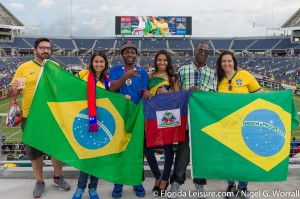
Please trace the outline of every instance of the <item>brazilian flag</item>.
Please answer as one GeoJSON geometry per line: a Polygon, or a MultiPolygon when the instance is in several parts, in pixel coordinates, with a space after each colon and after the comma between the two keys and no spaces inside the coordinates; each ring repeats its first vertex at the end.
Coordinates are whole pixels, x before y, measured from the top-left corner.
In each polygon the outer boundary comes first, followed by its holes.
{"type": "Polygon", "coordinates": [[[283,181],[287,179],[290,147],[291,133],[298,124],[298,117],[291,90],[248,94],[236,94],[201,92],[193,92],[189,102],[190,125],[192,174],[194,178],[202,178],[226,180],[251,181],[283,181]]]}
{"type": "Polygon", "coordinates": [[[137,185],[142,183],[143,148],[144,126],[144,120],[142,106],[137,106],[129,100],[126,100],[123,95],[105,90],[98,87],[96,89],[96,96],[97,122],[100,129],[96,132],[88,132],[89,121],[88,121],[87,98],[87,82],[74,76],[61,68],[53,62],[48,60],[43,68],[36,90],[22,139],[25,143],[40,150],[49,155],[80,170],[108,181],[119,184],[137,185]]]}

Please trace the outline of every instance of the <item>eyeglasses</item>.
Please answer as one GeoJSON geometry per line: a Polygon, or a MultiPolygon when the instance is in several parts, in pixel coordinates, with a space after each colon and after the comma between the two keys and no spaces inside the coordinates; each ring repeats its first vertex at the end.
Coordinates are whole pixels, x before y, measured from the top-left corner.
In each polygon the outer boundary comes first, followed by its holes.
{"type": "Polygon", "coordinates": [[[232,91],[232,80],[230,80],[232,79],[228,80],[228,85],[229,83],[228,90],[231,91],[232,91]]]}
{"type": "Polygon", "coordinates": [[[207,55],[209,54],[209,50],[198,49],[197,51],[199,54],[203,54],[203,52],[206,56],[207,55]]]}
{"type": "Polygon", "coordinates": [[[53,49],[50,47],[40,46],[36,47],[41,50],[46,50],[46,48],[49,52],[50,51],[53,49]]]}

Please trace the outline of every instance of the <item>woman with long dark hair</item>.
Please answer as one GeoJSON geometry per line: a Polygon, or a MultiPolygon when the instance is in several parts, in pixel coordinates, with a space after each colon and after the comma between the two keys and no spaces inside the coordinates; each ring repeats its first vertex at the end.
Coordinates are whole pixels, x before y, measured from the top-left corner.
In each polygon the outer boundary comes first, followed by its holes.
{"type": "MultiPolygon", "coordinates": [[[[107,69],[108,71],[108,60],[106,55],[103,51],[99,51],[95,53],[94,53],[91,58],[89,63],[88,68],[83,70],[78,73],[79,78],[80,78],[88,82],[88,84],[87,82],[88,87],[92,86],[93,88],[88,88],[88,97],[89,96],[89,92],[94,90],[95,93],[95,85],[99,87],[103,88],[107,90],[109,89],[108,84],[107,69]]],[[[93,176],[86,173],[82,171],[81,170],[79,176],[78,181],[77,188],[72,198],[73,199],[81,199],[87,185],[87,182],[90,175],[90,182],[88,186],[90,199],[99,199],[96,189],[97,189],[98,181],[98,177],[93,176]]],[[[95,124],[97,128],[94,127],[93,132],[99,131],[98,130],[97,118],[95,124]]],[[[89,99],[89,97],[88,98],[88,100],[91,100],[95,102],[96,99],[89,99]]],[[[90,128],[89,131],[91,131],[90,128]]],[[[89,106],[88,109],[90,108],[89,106]]]]}
{"type": "MultiPolygon", "coordinates": [[[[172,63],[171,58],[168,52],[164,50],[159,50],[155,56],[154,63],[155,70],[149,74],[149,79],[148,88],[150,91],[152,96],[169,92],[175,91],[179,91],[179,86],[176,73],[175,74],[174,69],[172,63]]],[[[164,170],[162,174],[159,169],[154,152],[154,147],[149,147],[145,146],[145,155],[146,157],[152,172],[156,180],[154,186],[152,190],[154,196],[160,196],[162,192],[166,190],[168,186],[174,157],[173,144],[168,144],[163,146],[164,150],[164,155],[165,159],[164,166],[164,170]]]]}

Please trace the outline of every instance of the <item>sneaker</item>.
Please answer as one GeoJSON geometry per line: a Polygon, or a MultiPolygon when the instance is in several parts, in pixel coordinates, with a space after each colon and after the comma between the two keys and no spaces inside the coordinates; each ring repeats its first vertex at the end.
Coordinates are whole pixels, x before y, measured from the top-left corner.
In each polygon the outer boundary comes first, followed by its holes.
{"type": "Polygon", "coordinates": [[[145,195],[145,190],[142,184],[141,185],[133,186],[133,188],[135,192],[137,197],[144,197],[145,195]]]}
{"type": "Polygon", "coordinates": [[[90,187],[89,192],[90,199],[99,199],[99,197],[97,193],[95,188],[91,188],[90,187]]]}
{"type": "Polygon", "coordinates": [[[44,192],[45,185],[44,181],[40,182],[42,181],[37,181],[34,188],[33,193],[33,198],[41,198],[43,195],[43,190],[44,192]]]}
{"type": "Polygon", "coordinates": [[[237,191],[236,189],[236,185],[228,185],[227,189],[226,190],[226,194],[225,198],[226,198],[230,199],[234,197],[237,191]]]}
{"type": "Polygon", "coordinates": [[[180,184],[174,181],[171,185],[171,187],[168,193],[168,197],[169,199],[173,199],[177,198],[178,193],[180,186],[180,184]]]}
{"type": "Polygon", "coordinates": [[[247,189],[239,189],[238,192],[239,194],[238,195],[243,199],[252,199],[248,190],[247,192],[247,189]]]}
{"type": "Polygon", "coordinates": [[[54,185],[58,187],[62,190],[64,191],[68,191],[70,190],[70,186],[66,181],[62,175],[60,176],[57,178],[56,179],[53,175],[53,181],[54,185]]]}
{"type": "Polygon", "coordinates": [[[112,197],[115,198],[120,198],[122,195],[122,191],[123,185],[116,184],[115,183],[114,188],[112,192],[112,197]]]}
{"type": "Polygon", "coordinates": [[[84,192],[84,189],[80,188],[77,188],[72,198],[73,199],[81,199],[84,192]]]}
{"type": "Polygon", "coordinates": [[[204,189],[204,185],[199,185],[201,184],[194,183],[195,187],[195,192],[196,192],[198,197],[201,198],[207,198],[205,196],[204,189]]]}

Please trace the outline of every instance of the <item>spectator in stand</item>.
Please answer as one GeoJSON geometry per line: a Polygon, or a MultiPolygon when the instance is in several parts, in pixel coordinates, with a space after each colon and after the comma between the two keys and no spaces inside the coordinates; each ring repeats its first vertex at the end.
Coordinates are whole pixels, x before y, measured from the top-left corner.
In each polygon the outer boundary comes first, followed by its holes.
{"type": "MultiPolygon", "coordinates": [[[[141,99],[148,99],[151,97],[151,93],[147,90],[148,82],[148,74],[144,69],[139,66],[135,65],[135,62],[138,54],[136,45],[131,42],[132,41],[128,41],[121,46],[121,55],[124,63],[121,65],[113,67],[110,71],[110,91],[118,92],[129,96],[133,103],[138,104],[141,99]]],[[[112,193],[112,198],[121,198],[122,194],[123,185],[115,184],[112,193]]],[[[145,190],[142,184],[141,185],[133,186],[136,196],[141,197],[145,197],[145,190]]]]}
{"type": "MultiPolygon", "coordinates": [[[[35,55],[34,59],[23,64],[19,66],[10,84],[9,91],[12,96],[17,96],[22,89],[22,105],[23,117],[22,122],[21,129],[24,130],[26,122],[32,101],[40,71],[43,66],[45,59],[49,59],[52,54],[52,49],[50,41],[48,38],[40,38],[35,41],[34,47],[34,51],[35,55]],[[26,78],[25,86],[21,88],[19,78],[26,78]]],[[[34,176],[36,180],[35,186],[33,192],[33,198],[39,198],[43,196],[45,185],[43,178],[43,157],[44,153],[32,147],[27,145],[26,151],[27,159],[31,160],[34,176]]],[[[70,186],[63,177],[62,172],[63,163],[58,160],[51,158],[52,163],[54,168],[53,183],[57,186],[62,190],[66,191],[70,190],[70,186]]]]}
{"type": "MultiPolygon", "coordinates": [[[[216,63],[216,70],[218,82],[217,91],[224,93],[246,93],[263,92],[263,90],[260,86],[256,79],[248,72],[244,70],[238,70],[238,64],[237,60],[232,52],[228,51],[223,51],[219,56],[216,63]]],[[[233,196],[235,192],[239,193],[243,199],[250,199],[250,194],[247,189],[248,182],[244,182],[240,181],[237,188],[234,181],[229,180],[227,190],[226,190],[228,198],[231,198],[228,196],[233,196]]]]}
{"type": "MultiPolygon", "coordinates": [[[[84,79],[82,80],[88,81],[88,78],[91,73],[96,81],[96,86],[100,87],[104,89],[109,89],[108,84],[108,79],[107,75],[108,67],[108,60],[106,55],[104,51],[100,51],[94,54],[93,54],[90,60],[88,68],[83,70],[78,73],[79,78],[84,79]]],[[[99,199],[99,197],[96,190],[97,189],[98,181],[98,177],[93,176],[86,173],[82,171],[80,171],[77,187],[77,188],[72,198],[73,199],[81,199],[86,187],[89,176],[90,178],[90,182],[88,186],[89,190],[88,192],[90,197],[90,199],[99,199]]]]}

